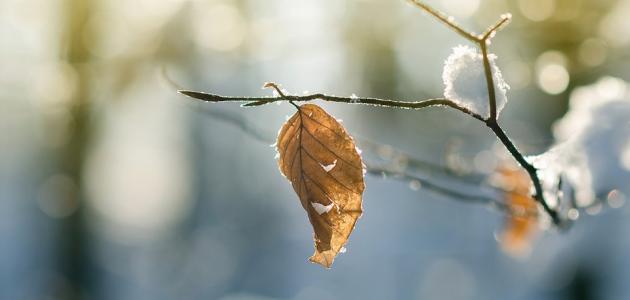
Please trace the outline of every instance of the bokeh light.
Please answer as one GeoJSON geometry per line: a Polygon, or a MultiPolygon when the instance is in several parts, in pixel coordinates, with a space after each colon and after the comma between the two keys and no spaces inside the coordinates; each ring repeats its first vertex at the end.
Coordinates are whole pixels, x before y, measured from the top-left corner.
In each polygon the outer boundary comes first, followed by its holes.
{"type": "Polygon", "coordinates": [[[547,93],[552,95],[559,94],[565,91],[569,85],[570,77],[566,66],[567,64],[567,59],[561,52],[555,51],[547,51],[539,56],[536,61],[537,79],[538,86],[547,93]]]}
{"type": "Polygon", "coordinates": [[[543,21],[551,17],[554,13],[556,9],[556,0],[518,0],[518,7],[523,16],[527,18],[532,21],[543,21]]]}
{"type": "MultiPolygon", "coordinates": [[[[364,212],[347,247],[330,271],[307,263],[313,244],[309,221],[286,179],[279,174],[271,145],[278,129],[293,107],[283,104],[244,109],[235,104],[208,104],[187,99],[175,91],[184,88],[226,95],[267,96],[272,92],[259,89],[264,82],[277,82],[290,93],[322,92],[327,94],[367,96],[408,101],[444,97],[442,74],[445,60],[455,46],[471,44],[406,1],[272,0],[0,0],[0,289],[0,299],[544,299],[574,299],[587,294],[596,299],[627,299],[630,241],[628,191],[617,172],[630,172],[630,142],[624,143],[628,127],[617,127],[618,142],[597,151],[607,157],[596,170],[609,177],[580,173],[577,164],[563,176],[601,185],[601,190],[574,191],[563,185],[562,196],[551,200],[574,225],[558,235],[549,219],[542,217],[538,226],[543,232],[527,256],[514,261],[496,245],[506,218],[503,196],[497,185],[496,168],[511,157],[481,122],[445,108],[411,111],[317,102],[343,123],[363,150],[364,160],[381,162],[396,172],[411,172],[416,178],[381,172],[367,173],[364,212]]],[[[570,139],[571,132],[590,132],[588,144],[599,145],[604,135],[593,131],[591,115],[582,114],[561,127],[557,122],[578,106],[609,98],[627,98],[630,75],[630,0],[429,0],[430,4],[472,32],[481,33],[503,13],[512,12],[512,22],[496,35],[489,47],[510,89],[499,121],[520,150],[531,156],[545,152],[561,138],[570,139]]]]}

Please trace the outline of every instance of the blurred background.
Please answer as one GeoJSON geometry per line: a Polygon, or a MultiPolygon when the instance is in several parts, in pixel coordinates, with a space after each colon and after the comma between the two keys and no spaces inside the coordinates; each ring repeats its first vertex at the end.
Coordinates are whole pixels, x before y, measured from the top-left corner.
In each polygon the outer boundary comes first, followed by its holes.
{"type": "MultiPolygon", "coordinates": [[[[347,253],[340,255],[330,271],[306,262],[312,251],[312,229],[293,191],[276,167],[273,145],[276,131],[293,110],[286,104],[243,109],[234,104],[210,105],[182,97],[168,78],[185,88],[228,95],[270,95],[259,87],[266,81],[275,81],[292,93],[314,92],[414,100],[442,95],[441,66],[453,47],[467,42],[405,1],[351,0],[2,0],[0,8],[0,299],[627,299],[630,295],[630,208],[616,204],[617,209],[593,209],[566,232],[549,231],[539,236],[528,258],[515,259],[501,252],[495,237],[503,225],[504,215],[484,205],[456,201],[400,180],[367,175],[363,215],[349,241],[347,253]]],[[[465,27],[479,33],[505,12],[513,13],[513,22],[493,40],[492,51],[498,55],[498,64],[511,88],[500,122],[525,154],[540,154],[553,144],[552,124],[565,114],[571,90],[608,75],[630,80],[630,0],[430,0],[429,4],[455,17],[465,27]]],[[[422,160],[450,164],[444,153],[456,153],[456,163],[481,174],[491,171],[495,139],[482,124],[453,110],[434,108],[418,112],[337,104],[321,103],[331,114],[342,119],[351,134],[396,148],[422,160]]]]}

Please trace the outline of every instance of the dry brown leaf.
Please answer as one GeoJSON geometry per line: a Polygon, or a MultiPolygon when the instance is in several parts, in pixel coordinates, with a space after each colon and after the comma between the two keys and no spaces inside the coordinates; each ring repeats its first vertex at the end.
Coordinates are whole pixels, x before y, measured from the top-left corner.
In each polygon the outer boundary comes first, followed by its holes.
{"type": "Polygon", "coordinates": [[[500,238],[502,249],[507,253],[515,257],[520,257],[525,256],[529,253],[531,242],[535,235],[538,229],[538,216],[537,201],[530,196],[530,180],[528,174],[523,170],[516,168],[503,167],[498,170],[501,184],[507,191],[505,194],[508,211],[503,232],[500,238]]]}
{"type": "Polygon", "coordinates": [[[362,212],[362,194],[365,186],[363,176],[364,165],[352,139],[341,124],[317,105],[305,104],[298,107],[298,111],[284,124],[279,133],[276,146],[279,154],[279,167],[282,173],[291,183],[309,217],[314,230],[315,253],[309,260],[330,269],[337,254],[345,250],[344,246],[362,212]]]}

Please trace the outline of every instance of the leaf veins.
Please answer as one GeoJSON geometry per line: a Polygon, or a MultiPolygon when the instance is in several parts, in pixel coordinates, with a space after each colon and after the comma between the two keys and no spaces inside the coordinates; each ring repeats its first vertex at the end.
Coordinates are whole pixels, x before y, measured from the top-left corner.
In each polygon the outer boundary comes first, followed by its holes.
{"type": "Polygon", "coordinates": [[[315,104],[305,104],[298,107],[298,111],[284,124],[279,133],[276,144],[279,156],[278,164],[283,175],[290,181],[302,204],[314,229],[315,252],[309,260],[330,269],[337,254],[345,251],[344,246],[362,212],[362,195],[364,188],[363,170],[364,166],[353,140],[338,121],[315,104]]]}

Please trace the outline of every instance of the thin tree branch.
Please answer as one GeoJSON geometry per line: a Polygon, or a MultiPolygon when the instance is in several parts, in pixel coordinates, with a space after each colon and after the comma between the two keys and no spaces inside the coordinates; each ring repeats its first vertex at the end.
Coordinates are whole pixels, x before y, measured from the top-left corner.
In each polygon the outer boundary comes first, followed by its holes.
{"type": "Polygon", "coordinates": [[[202,112],[207,115],[217,119],[218,120],[237,127],[249,136],[254,139],[262,143],[271,144],[273,140],[272,135],[264,130],[260,130],[259,128],[254,126],[243,117],[232,112],[224,110],[213,110],[203,110],[202,112]]]}
{"type": "Polygon", "coordinates": [[[500,30],[511,21],[512,15],[509,13],[504,13],[506,14],[501,15],[499,20],[479,37],[479,40],[489,40],[500,30]]]}
{"type": "Polygon", "coordinates": [[[489,120],[485,123],[495,134],[521,166],[526,170],[531,179],[535,189],[535,193],[533,196],[543,207],[545,211],[551,218],[554,224],[560,225],[561,221],[556,211],[552,209],[544,199],[542,186],[539,178],[537,174],[537,169],[525,159],[525,158],[519,151],[495,120],[489,120]]]}
{"type": "Polygon", "coordinates": [[[403,179],[408,181],[415,180],[419,181],[421,187],[456,200],[467,202],[471,202],[487,204],[491,203],[498,205],[505,205],[494,198],[480,195],[472,195],[468,193],[463,193],[447,188],[441,186],[428,180],[417,177],[407,173],[390,170],[391,169],[376,166],[368,165],[368,173],[374,175],[381,175],[385,174],[395,178],[403,179]]]}
{"type": "Polygon", "coordinates": [[[512,15],[508,13],[501,15],[499,20],[495,24],[490,27],[481,35],[477,35],[465,29],[455,22],[453,17],[448,17],[419,0],[408,0],[409,2],[423,10],[433,16],[444,24],[451,29],[463,37],[472,42],[476,44],[487,41],[492,38],[497,31],[503,28],[507,24],[508,24],[512,17],[512,15]]]}
{"type": "Polygon", "coordinates": [[[488,120],[495,120],[495,122],[497,118],[496,95],[494,85],[494,81],[492,72],[488,56],[487,45],[484,40],[483,42],[479,43],[480,49],[481,47],[483,61],[485,78],[486,78],[486,83],[488,91],[488,97],[490,109],[490,116],[488,120]]]}
{"type": "MultiPolygon", "coordinates": [[[[472,195],[468,193],[461,193],[455,190],[447,188],[423,178],[421,178],[406,172],[399,172],[376,166],[368,165],[368,174],[377,175],[388,175],[392,178],[400,180],[409,181],[417,180],[420,184],[420,188],[428,190],[428,191],[448,198],[455,201],[470,203],[476,203],[488,205],[488,206],[508,215],[519,217],[529,217],[538,215],[538,210],[532,210],[516,209],[510,205],[496,198],[501,198],[482,195],[472,195]]],[[[498,193],[505,194],[509,193],[508,191],[495,187],[489,187],[498,193]]]]}
{"type": "Polygon", "coordinates": [[[471,33],[464,29],[459,25],[455,23],[452,17],[448,17],[424,3],[420,1],[416,0],[409,0],[409,2],[430,14],[457,33],[463,37],[474,43],[478,43],[479,39],[477,36],[471,33]]]}
{"type": "Polygon", "coordinates": [[[459,105],[451,100],[443,98],[437,98],[410,102],[375,98],[353,97],[345,97],[326,95],[321,93],[306,95],[282,95],[275,97],[232,97],[193,91],[181,90],[178,93],[200,100],[211,102],[245,102],[244,106],[248,107],[253,106],[258,106],[272,103],[280,101],[299,102],[318,100],[350,104],[360,104],[394,108],[411,109],[417,110],[433,106],[445,106],[453,108],[473,117],[478,120],[485,121],[482,116],[464,107],[459,105]]]}
{"type": "Polygon", "coordinates": [[[381,160],[390,164],[395,164],[402,161],[404,172],[412,172],[419,171],[431,176],[442,176],[455,177],[463,183],[474,185],[480,185],[485,181],[487,176],[483,174],[472,174],[462,175],[455,172],[449,167],[426,161],[415,158],[410,154],[390,146],[390,145],[381,144],[359,136],[355,136],[355,139],[362,150],[366,150],[371,153],[378,153],[381,160]],[[385,147],[389,147],[390,154],[382,157],[379,152],[385,147]]]}

